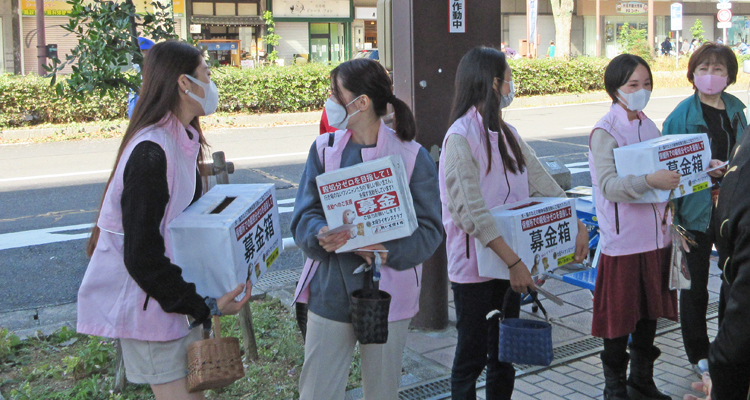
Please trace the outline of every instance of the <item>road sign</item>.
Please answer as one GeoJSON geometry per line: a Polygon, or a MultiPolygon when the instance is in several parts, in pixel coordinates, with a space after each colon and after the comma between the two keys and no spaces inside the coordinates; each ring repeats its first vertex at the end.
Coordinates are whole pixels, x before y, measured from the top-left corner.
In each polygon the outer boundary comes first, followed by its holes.
{"type": "Polygon", "coordinates": [[[719,10],[717,14],[717,18],[719,22],[730,22],[732,17],[732,13],[731,10],[727,9],[721,9],[723,10],[719,10]]]}
{"type": "Polygon", "coordinates": [[[732,3],[728,2],[726,3],[717,3],[716,5],[718,10],[727,9],[731,9],[732,7],[732,3]]]}
{"type": "Polygon", "coordinates": [[[720,4],[721,3],[729,3],[729,0],[718,0],[720,4]]]}
{"type": "Polygon", "coordinates": [[[718,22],[717,24],[717,28],[722,29],[727,29],[732,28],[732,22],[718,22]]]}
{"type": "Polygon", "coordinates": [[[682,3],[672,3],[670,8],[671,12],[671,30],[678,31],[682,30],[682,3]]]}

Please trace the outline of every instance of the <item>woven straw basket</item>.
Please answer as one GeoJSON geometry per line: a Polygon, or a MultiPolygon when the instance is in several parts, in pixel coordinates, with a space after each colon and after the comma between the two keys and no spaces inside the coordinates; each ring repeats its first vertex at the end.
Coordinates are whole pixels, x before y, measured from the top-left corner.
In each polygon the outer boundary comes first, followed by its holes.
{"type": "Polygon", "coordinates": [[[192,393],[212,389],[218,389],[229,385],[244,376],[244,369],[241,357],[239,339],[233,337],[221,338],[219,317],[213,316],[213,325],[215,338],[198,341],[190,344],[187,351],[188,355],[188,374],[187,378],[188,392],[192,393]]]}

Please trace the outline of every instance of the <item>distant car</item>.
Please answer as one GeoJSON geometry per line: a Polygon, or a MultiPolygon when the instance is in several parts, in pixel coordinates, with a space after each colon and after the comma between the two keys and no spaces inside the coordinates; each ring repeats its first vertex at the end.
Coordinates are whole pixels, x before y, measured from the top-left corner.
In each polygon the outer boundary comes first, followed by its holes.
{"type": "Polygon", "coordinates": [[[353,59],[364,58],[372,59],[378,61],[379,59],[379,54],[378,49],[370,49],[368,50],[361,50],[356,53],[353,58],[353,59]]]}

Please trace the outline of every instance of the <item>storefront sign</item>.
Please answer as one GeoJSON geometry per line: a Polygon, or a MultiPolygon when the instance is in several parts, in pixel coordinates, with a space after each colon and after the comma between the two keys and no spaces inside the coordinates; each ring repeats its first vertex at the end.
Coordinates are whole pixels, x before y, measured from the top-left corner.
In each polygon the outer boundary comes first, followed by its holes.
{"type": "Polygon", "coordinates": [[[621,14],[642,14],[648,12],[648,4],[644,3],[632,1],[622,1],[616,4],[616,13],[621,14]]]}
{"type": "Polygon", "coordinates": [[[190,27],[190,33],[193,34],[198,34],[202,33],[202,26],[199,24],[191,24],[190,27]]]}
{"type": "MultiPolygon", "coordinates": [[[[65,0],[44,0],[44,14],[48,16],[62,16],[69,15],[72,8],[71,4],[67,4],[65,0]]],[[[27,16],[32,16],[36,15],[36,4],[34,0],[22,0],[22,15],[27,16]]]]}
{"type": "Polygon", "coordinates": [[[273,0],[273,12],[274,18],[351,18],[351,0],[273,0]]]}
{"type": "MultiPolygon", "coordinates": [[[[69,15],[72,9],[72,5],[67,3],[66,0],[44,0],[44,14],[47,16],[64,16],[69,15]]],[[[22,0],[21,5],[21,14],[24,16],[32,16],[36,15],[36,4],[35,0],[22,0]]],[[[151,5],[151,0],[137,0],[133,2],[136,8],[137,14],[144,14],[148,12],[154,13],[154,9],[151,5]]],[[[176,16],[184,16],[184,0],[173,0],[173,11],[176,16]]],[[[160,0],[164,4],[170,4],[165,0],[160,0]]],[[[88,5],[89,1],[84,1],[84,5],[88,5]]]]}
{"type": "Polygon", "coordinates": [[[174,16],[179,17],[183,17],[185,14],[185,0],[172,0],[172,5],[174,16]]]}
{"type": "Polygon", "coordinates": [[[466,16],[465,13],[465,0],[449,0],[449,16],[450,14],[449,23],[449,33],[465,33],[466,16]]]}
{"type": "Polygon", "coordinates": [[[377,20],[377,7],[355,7],[355,19],[362,20],[373,20],[371,21],[377,20]]]}

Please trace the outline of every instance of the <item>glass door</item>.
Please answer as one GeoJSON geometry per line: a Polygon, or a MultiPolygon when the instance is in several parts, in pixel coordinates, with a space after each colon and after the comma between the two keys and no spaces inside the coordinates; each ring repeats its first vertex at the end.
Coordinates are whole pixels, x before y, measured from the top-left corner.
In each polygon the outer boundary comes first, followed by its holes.
{"type": "Polygon", "coordinates": [[[331,37],[328,23],[310,23],[310,46],[311,62],[331,62],[331,37]]]}

